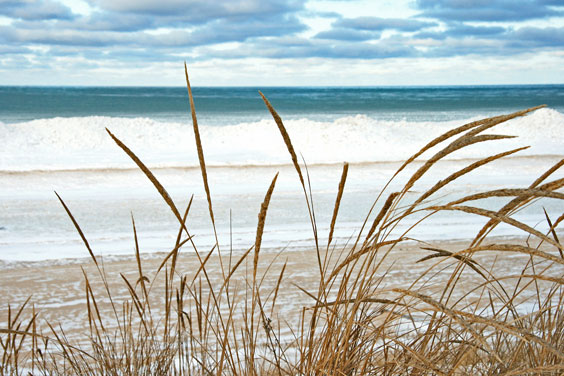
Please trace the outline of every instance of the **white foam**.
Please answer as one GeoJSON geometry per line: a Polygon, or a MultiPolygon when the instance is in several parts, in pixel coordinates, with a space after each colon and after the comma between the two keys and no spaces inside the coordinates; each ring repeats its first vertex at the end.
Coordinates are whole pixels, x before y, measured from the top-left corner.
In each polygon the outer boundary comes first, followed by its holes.
{"type": "MultiPolygon", "coordinates": [[[[150,167],[185,167],[198,165],[191,124],[163,122],[142,118],[85,117],[45,119],[15,124],[0,124],[0,260],[38,260],[69,257],[83,257],[87,254],[70,220],[52,192],[59,192],[72,210],[96,253],[105,255],[132,254],[131,214],[135,214],[142,252],[165,252],[175,241],[178,228],[177,221],[151,184],[107,134],[106,126],[150,167]]],[[[228,166],[210,170],[208,175],[213,198],[215,217],[222,248],[247,249],[254,242],[257,217],[266,190],[276,172],[280,173],[269,210],[263,247],[313,246],[311,227],[300,186],[283,141],[273,120],[265,120],[219,127],[200,125],[207,165],[228,166]],[[233,232],[230,238],[232,212],[233,232]]],[[[350,168],[334,238],[342,245],[359,230],[373,200],[401,163],[377,163],[403,160],[438,135],[472,119],[444,122],[382,121],[362,114],[326,122],[307,119],[290,120],[285,123],[297,151],[303,155],[308,164],[320,233],[327,234],[341,169],[337,166],[324,164],[346,161],[361,163],[350,168]]],[[[467,165],[469,161],[455,159],[475,158],[525,145],[533,146],[519,155],[534,157],[505,159],[486,166],[451,183],[439,194],[460,196],[479,191],[507,187],[526,187],[562,156],[564,114],[550,109],[541,109],[526,117],[515,119],[485,133],[500,133],[521,136],[517,139],[481,143],[453,154],[451,160],[439,162],[413,188],[414,194],[467,165]]],[[[208,215],[208,208],[198,168],[178,169],[172,168],[153,171],[181,209],[192,193],[196,194],[189,219],[189,225],[199,249],[210,249],[215,240],[208,215]]],[[[449,217],[437,217],[418,225],[412,236],[422,239],[454,239],[466,236],[480,226],[479,220],[456,213],[449,217]]],[[[544,220],[544,212],[537,207],[522,213],[532,227],[544,220]]],[[[557,217],[562,211],[562,202],[554,200],[545,204],[550,216],[557,217]]],[[[396,191],[404,176],[400,174],[389,191],[396,191]]],[[[499,235],[515,235],[512,228],[501,228],[499,235]]],[[[557,172],[553,178],[561,178],[564,172],[557,172]]]]}
{"type": "MultiPolygon", "coordinates": [[[[112,141],[104,129],[109,129],[140,157],[149,167],[188,167],[197,165],[197,156],[192,128],[190,123],[161,122],[145,118],[121,118],[94,116],[90,117],[41,119],[23,123],[9,124],[0,123],[0,171],[13,171],[133,168],[133,163],[112,141]]],[[[435,122],[384,121],[363,115],[357,115],[326,122],[307,119],[287,120],[285,124],[296,150],[301,153],[309,164],[336,163],[346,161],[359,163],[403,160],[423,146],[428,141],[454,127],[475,119],[462,119],[458,121],[435,122]]],[[[207,163],[212,166],[233,166],[286,164],[290,162],[286,148],[273,119],[265,119],[257,122],[243,123],[227,126],[199,126],[207,163]]],[[[525,145],[532,147],[520,155],[562,155],[564,114],[551,109],[541,109],[526,117],[515,119],[497,127],[494,132],[520,136],[518,140],[505,140],[497,143],[505,149],[525,145]]],[[[473,158],[481,153],[490,153],[492,142],[487,142],[453,153],[452,158],[473,158]]]]}

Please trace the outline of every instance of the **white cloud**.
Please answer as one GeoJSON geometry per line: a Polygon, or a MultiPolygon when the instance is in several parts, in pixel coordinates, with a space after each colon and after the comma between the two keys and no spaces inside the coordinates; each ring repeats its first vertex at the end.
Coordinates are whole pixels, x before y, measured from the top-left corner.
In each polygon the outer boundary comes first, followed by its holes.
{"type": "Polygon", "coordinates": [[[563,83],[564,56],[560,53],[564,46],[564,16],[558,16],[558,8],[545,6],[548,0],[525,0],[523,9],[515,9],[509,0],[494,0],[478,8],[475,2],[437,1],[343,0],[82,0],[0,0],[0,80],[0,84],[35,83],[157,85],[177,84],[178,68],[186,58],[199,72],[198,77],[210,77],[204,84],[251,85],[340,85],[504,83],[522,83],[536,80],[540,83],[563,83]],[[163,73],[146,77],[141,74],[155,72],[160,68],[163,73]],[[535,5],[539,6],[535,14],[524,14],[535,5]]]}

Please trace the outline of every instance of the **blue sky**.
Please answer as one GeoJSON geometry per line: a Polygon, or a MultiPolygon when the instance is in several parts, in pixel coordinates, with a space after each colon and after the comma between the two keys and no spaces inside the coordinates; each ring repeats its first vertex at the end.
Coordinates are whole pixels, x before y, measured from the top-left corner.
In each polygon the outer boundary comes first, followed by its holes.
{"type": "Polygon", "coordinates": [[[0,85],[183,85],[183,60],[188,62],[193,85],[234,85],[255,86],[288,85],[442,85],[564,83],[564,0],[262,0],[0,0],[0,85]]]}

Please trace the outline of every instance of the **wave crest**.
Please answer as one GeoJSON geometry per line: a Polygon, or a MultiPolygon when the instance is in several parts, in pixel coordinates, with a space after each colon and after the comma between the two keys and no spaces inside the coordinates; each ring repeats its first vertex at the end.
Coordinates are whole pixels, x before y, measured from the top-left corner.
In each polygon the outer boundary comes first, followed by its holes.
{"type": "MultiPolygon", "coordinates": [[[[28,122],[12,124],[0,123],[0,141],[3,147],[0,153],[0,171],[64,170],[75,169],[120,169],[132,167],[132,162],[113,142],[104,130],[109,129],[128,146],[150,167],[191,167],[197,165],[197,155],[194,145],[194,138],[191,123],[161,122],[146,118],[122,118],[98,116],[85,117],[41,119],[28,122]]],[[[309,164],[327,164],[345,161],[356,163],[396,161],[405,159],[433,138],[451,128],[476,119],[442,122],[383,121],[361,114],[341,118],[329,122],[317,121],[306,118],[284,121],[295,147],[309,164]]],[[[287,151],[272,119],[264,119],[257,122],[236,124],[227,126],[201,126],[201,135],[207,163],[211,166],[275,165],[290,163],[287,151]]],[[[506,140],[499,142],[497,147],[504,150],[525,144],[532,147],[519,155],[562,155],[564,114],[554,110],[544,108],[524,118],[518,118],[497,127],[493,132],[520,136],[520,140],[506,140]]],[[[491,152],[491,143],[483,143],[453,154],[452,158],[475,158],[491,152]]]]}

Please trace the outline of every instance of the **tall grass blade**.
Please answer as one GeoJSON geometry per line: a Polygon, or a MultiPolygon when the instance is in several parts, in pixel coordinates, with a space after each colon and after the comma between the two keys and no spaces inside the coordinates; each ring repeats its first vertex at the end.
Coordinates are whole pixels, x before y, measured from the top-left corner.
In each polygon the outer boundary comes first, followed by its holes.
{"type": "Polygon", "coordinates": [[[156,178],[153,174],[135,154],[124,144],[106,128],[107,132],[117,145],[132,159],[148,178],[153,184],[161,196],[168,205],[175,216],[178,220],[183,226],[182,218],[177,208],[172,199],[168,193],[162,185],[156,178]]]}
{"type": "Polygon", "coordinates": [[[98,262],[83,232],[74,217],[65,203],[56,191],[55,193],[56,195],[59,200],[63,206],[67,214],[71,220],[87,249],[92,259],[97,266],[98,262]]]}
{"type": "Polygon", "coordinates": [[[344,163],[340,181],[338,189],[338,193],[336,198],[330,225],[330,229],[328,239],[328,243],[327,248],[331,243],[335,227],[337,217],[344,189],[347,177],[349,165],[348,163],[344,163]]]}
{"type": "Polygon", "coordinates": [[[451,206],[448,205],[444,206],[437,206],[429,207],[428,210],[434,210],[438,211],[443,210],[462,211],[471,214],[475,214],[493,219],[510,225],[522,230],[526,233],[533,235],[553,245],[559,249],[563,249],[563,246],[548,237],[539,231],[523,223],[505,215],[501,215],[496,212],[484,209],[466,206],[451,206]]]}
{"type": "MultiPolygon", "coordinates": [[[[545,217],[549,226],[549,230],[553,237],[555,241],[555,242],[560,243],[560,242],[555,230],[555,226],[553,225],[551,220],[545,208],[543,208],[543,211],[545,215],[545,217]]],[[[563,249],[558,249],[559,252],[561,257],[564,259],[564,254],[562,250],[563,249]]]]}
{"type": "Polygon", "coordinates": [[[265,224],[267,211],[269,206],[272,194],[278,177],[278,172],[273,179],[268,189],[263,202],[258,216],[258,220],[254,251],[253,267],[253,271],[254,279],[256,278],[256,274],[258,262],[259,254],[261,246],[263,233],[265,224]]]}
{"type": "MultiPolygon", "coordinates": [[[[211,195],[208,182],[206,166],[205,161],[201,139],[196,114],[194,101],[188,75],[187,66],[184,62],[185,76],[188,93],[194,133],[200,167],[203,180],[204,187],[208,204],[208,208],[213,227],[215,233],[215,222],[212,204],[211,195]]],[[[216,242],[217,240],[217,233],[216,235],[216,242]]]]}
{"type": "Polygon", "coordinates": [[[291,157],[292,162],[296,171],[297,171],[301,185],[305,188],[305,183],[301,169],[298,162],[297,156],[287,131],[280,117],[266,97],[259,90],[259,93],[272,116],[276,123],[291,157]]]}

